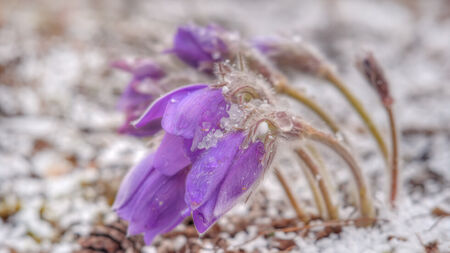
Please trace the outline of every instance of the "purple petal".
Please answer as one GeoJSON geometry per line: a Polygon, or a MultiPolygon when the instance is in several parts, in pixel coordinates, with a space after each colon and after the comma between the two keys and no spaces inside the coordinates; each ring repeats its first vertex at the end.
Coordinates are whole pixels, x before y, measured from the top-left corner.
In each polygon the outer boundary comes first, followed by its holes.
{"type": "Polygon", "coordinates": [[[233,159],[233,162],[229,168],[225,177],[219,184],[220,185],[204,204],[192,212],[193,221],[199,233],[205,233],[221,216],[235,205],[239,199],[247,195],[255,185],[257,181],[261,176],[263,169],[261,164],[261,160],[264,154],[264,145],[260,142],[256,143],[252,143],[246,150],[240,150],[233,159]]]}
{"type": "Polygon", "coordinates": [[[161,143],[156,152],[154,160],[154,167],[160,172],[165,175],[170,176],[174,175],[182,169],[189,165],[191,161],[188,156],[184,144],[184,137],[174,135],[166,133],[161,143]]]}
{"type": "Polygon", "coordinates": [[[175,90],[165,95],[152,103],[142,115],[142,116],[132,124],[137,128],[142,128],[147,124],[153,121],[162,117],[163,116],[167,106],[171,101],[177,101],[185,97],[191,93],[200,89],[204,89],[208,86],[205,84],[198,84],[192,85],[182,87],[175,90]]]}
{"type": "Polygon", "coordinates": [[[152,95],[139,92],[137,90],[136,86],[138,85],[139,81],[135,80],[132,80],[128,85],[125,90],[122,94],[120,98],[117,106],[119,110],[126,111],[131,111],[142,110],[146,108],[148,106],[152,99],[152,95]]]}
{"type": "Polygon", "coordinates": [[[179,58],[187,63],[192,66],[197,67],[199,66],[199,62],[211,61],[212,59],[210,55],[202,49],[202,46],[198,40],[195,31],[192,27],[180,27],[177,32],[175,36],[174,42],[174,46],[172,50],[179,58]]]}
{"type": "Polygon", "coordinates": [[[218,127],[221,118],[227,116],[226,107],[226,102],[220,89],[203,89],[193,92],[180,101],[176,100],[168,104],[167,105],[162,122],[162,127],[169,133],[182,136],[188,139],[192,139],[197,130],[201,128],[204,129],[203,133],[207,133],[210,129],[218,127]]]}
{"type": "Polygon", "coordinates": [[[136,201],[136,194],[137,192],[153,170],[153,164],[154,154],[150,154],[141,161],[138,165],[131,169],[123,180],[120,187],[113,205],[113,210],[118,210],[123,209],[126,205],[133,206],[136,201]]]}
{"type": "Polygon", "coordinates": [[[150,231],[148,232],[154,231],[163,232],[173,227],[174,222],[182,218],[188,208],[184,201],[185,185],[187,170],[183,170],[173,176],[165,176],[155,169],[151,176],[151,184],[146,184],[142,185],[142,191],[139,192],[138,203],[134,208],[134,212],[129,220],[129,234],[135,234],[150,231]]]}
{"type": "Polygon", "coordinates": [[[226,31],[220,27],[211,25],[206,27],[202,27],[190,25],[190,26],[179,27],[174,39],[174,47],[169,51],[176,54],[178,58],[190,65],[197,68],[202,65],[207,66],[207,70],[211,70],[212,63],[223,59],[223,56],[228,52],[228,48],[224,41],[220,37],[222,33],[226,33],[226,31]]]}
{"type": "Polygon", "coordinates": [[[261,162],[265,153],[263,143],[258,141],[254,143],[250,144],[248,148],[244,150],[240,150],[233,160],[233,162],[221,184],[214,211],[214,216],[219,217],[233,207],[239,199],[247,193],[252,192],[250,190],[261,176],[263,172],[263,167],[261,162]]]}
{"type": "Polygon", "coordinates": [[[149,78],[154,80],[158,80],[164,76],[165,74],[164,70],[156,63],[149,59],[141,59],[131,63],[124,60],[115,61],[110,65],[113,67],[133,74],[133,78],[139,81],[141,81],[146,78],[149,78]]]}
{"type": "Polygon", "coordinates": [[[132,67],[130,63],[124,60],[116,60],[111,63],[111,67],[122,70],[126,72],[132,73],[132,67]]]}
{"type": "Polygon", "coordinates": [[[133,72],[134,77],[139,80],[142,80],[146,78],[150,78],[154,80],[158,80],[164,77],[165,73],[163,69],[157,64],[149,60],[145,60],[140,62],[134,67],[133,72]]]}
{"type": "Polygon", "coordinates": [[[190,210],[191,209],[187,208],[186,209],[172,216],[168,216],[170,220],[158,220],[156,224],[155,223],[151,229],[146,231],[144,236],[144,240],[147,245],[150,245],[156,235],[169,232],[182,222],[184,219],[190,215],[190,210]]]}
{"type": "Polygon", "coordinates": [[[214,216],[214,210],[216,203],[218,193],[217,189],[210,199],[197,209],[192,212],[192,215],[193,221],[197,231],[202,234],[204,233],[216,222],[218,218],[214,216]]]}
{"type": "Polygon", "coordinates": [[[200,206],[208,200],[216,190],[226,173],[230,165],[244,138],[244,136],[240,133],[234,133],[226,136],[221,140],[219,142],[216,147],[213,147],[203,152],[193,165],[187,177],[186,184],[186,194],[185,199],[189,206],[194,210],[200,206]]]}
{"type": "Polygon", "coordinates": [[[127,119],[125,123],[119,128],[118,132],[122,134],[126,134],[138,137],[143,137],[152,136],[161,130],[161,120],[159,119],[153,121],[141,128],[136,128],[130,123],[136,118],[134,117],[127,117],[127,119]]]}

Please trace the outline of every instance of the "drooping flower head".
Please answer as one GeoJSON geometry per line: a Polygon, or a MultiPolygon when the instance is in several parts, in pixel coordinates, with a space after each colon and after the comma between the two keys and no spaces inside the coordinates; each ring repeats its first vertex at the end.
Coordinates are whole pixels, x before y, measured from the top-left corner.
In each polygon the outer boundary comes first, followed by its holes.
{"type": "Polygon", "coordinates": [[[202,71],[211,72],[213,68],[213,64],[227,58],[230,51],[230,42],[236,35],[216,25],[209,25],[204,27],[193,25],[185,26],[179,27],[175,35],[173,43],[173,48],[167,51],[175,54],[180,60],[202,71]]]}
{"type": "Polygon", "coordinates": [[[283,136],[285,130],[291,131],[292,125],[282,123],[291,118],[287,115],[271,111],[267,104],[270,97],[261,80],[255,80],[256,76],[241,73],[228,66],[229,71],[226,78],[213,85],[200,84],[185,86],[169,93],[154,102],[133,125],[138,129],[159,121],[166,134],[156,151],[145,159],[131,171],[122,184],[114,208],[121,218],[129,221],[129,233],[145,233],[146,242],[150,243],[156,234],[167,232],[183,220],[190,213],[198,232],[203,233],[240,200],[246,198],[252,191],[270,165],[274,155],[278,136],[283,136]],[[167,211],[165,203],[175,206],[174,210],[167,211]]]}
{"type": "Polygon", "coordinates": [[[394,101],[390,93],[388,82],[378,62],[375,58],[371,52],[366,52],[358,58],[356,66],[366,79],[371,86],[376,90],[384,106],[388,107],[392,105],[394,101]]]}
{"type": "Polygon", "coordinates": [[[315,75],[321,75],[323,70],[323,62],[319,54],[299,37],[295,37],[291,38],[279,36],[271,36],[267,37],[256,38],[251,41],[252,46],[265,55],[278,66],[282,69],[285,69],[299,71],[315,75]]]}

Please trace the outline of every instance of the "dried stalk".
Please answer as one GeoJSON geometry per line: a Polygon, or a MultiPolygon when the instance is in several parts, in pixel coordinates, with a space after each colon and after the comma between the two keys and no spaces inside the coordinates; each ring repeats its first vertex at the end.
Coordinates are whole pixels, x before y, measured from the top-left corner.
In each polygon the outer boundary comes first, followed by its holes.
{"type": "Polygon", "coordinates": [[[324,199],[317,183],[314,179],[314,177],[309,169],[304,165],[301,166],[307,181],[312,193],[314,200],[315,203],[318,210],[319,215],[322,219],[326,219],[327,218],[327,214],[325,208],[324,199]]]}
{"type": "Polygon", "coordinates": [[[369,190],[365,182],[362,171],[356,161],[348,150],[337,140],[331,136],[312,127],[308,125],[303,123],[299,123],[304,131],[306,137],[312,140],[317,141],[328,146],[328,147],[332,149],[346,162],[350,169],[354,178],[359,194],[359,201],[362,217],[374,218],[375,212],[370,195],[369,190]]]}
{"type": "Polygon", "coordinates": [[[306,151],[301,148],[297,148],[295,151],[305,164],[308,171],[313,175],[314,181],[318,183],[319,188],[327,209],[328,217],[333,220],[337,220],[339,217],[337,208],[333,202],[329,188],[320,172],[318,167],[310,156],[306,151]]]}
{"type": "Polygon", "coordinates": [[[294,196],[291,189],[288,184],[287,181],[280,171],[276,168],[275,167],[274,171],[277,178],[280,182],[280,183],[296,213],[299,219],[303,221],[304,223],[308,223],[311,219],[309,215],[301,208],[294,196]]]}
{"type": "Polygon", "coordinates": [[[360,116],[364,122],[375,139],[377,143],[385,161],[388,162],[389,160],[389,156],[387,147],[381,134],[362,104],[350,91],[342,81],[330,68],[326,68],[323,74],[323,78],[327,80],[337,88],[348,101],[357,112],[360,116]]]}
{"type": "Polygon", "coordinates": [[[371,52],[367,52],[364,56],[357,60],[357,66],[360,71],[365,77],[369,84],[376,90],[387,113],[389,120],[391,135],[392,154],[391,155],[390,164],[391,178],[389,199],[392,207],[394,207],[398,189],[398,141],[396,125],[393,109],[392,107],[393,103],[393,99],[390,94],[388,82],[380,66],[371,52]]]}

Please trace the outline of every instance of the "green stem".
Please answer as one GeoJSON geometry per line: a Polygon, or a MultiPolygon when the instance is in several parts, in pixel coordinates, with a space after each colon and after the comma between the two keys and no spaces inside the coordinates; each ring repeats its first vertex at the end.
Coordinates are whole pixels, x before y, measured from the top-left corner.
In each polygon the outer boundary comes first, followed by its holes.
{"type": "Polygon", "coordinates": [[[333,132],[333,133],[337,133],[340,131],[338,126],[334,121],[317,103],[300,92],[293,88],[289,85],[285,84],[283,84],[276,87],[278,92],[287,95],[303,104],[309,108],[317,114],[333,132]]]}
{"type": "Polygon", "coordinates": [[[385,160],[387,163],[389,160],[389,155],[387,147],[379,131],[373,122],[371,118],[361,103],[350,91],[338,77],[334,74],[332,70],[328,69],[323,73],[324,78],[334,85],[344,96],[348,101],[354,108],[360,116],[368,128],[371,133],[374,137],[385,160]]]}

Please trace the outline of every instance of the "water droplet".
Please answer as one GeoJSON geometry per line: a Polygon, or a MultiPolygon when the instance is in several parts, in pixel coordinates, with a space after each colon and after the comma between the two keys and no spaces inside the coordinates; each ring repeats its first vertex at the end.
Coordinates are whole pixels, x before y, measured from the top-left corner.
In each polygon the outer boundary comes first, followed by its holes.
{"type": "Polygon", "coordinates": [[[220,138],[223,137],[223,132],[220,130],[216,130],[214,134],[214,135],[216,138],[220,138]]]}
{"type": "Polygon", "coordinates": [[[288,114],[284,112],[278,112],[275,114],[276,120],[276,121],[279,127],[283,132],[287,132],[291,131],[293,127],[293,123],[288,114]]]}
{"type": "Polygon", "coordinates": [[[211,127],[211,123],[209,122],[203,122],[202,125],[202,131],[209,131],[211,127]]]}
{"type": "Polygon", "coordinates": [[[220,52],[216,51],[212,53],[212,57],[214,60],[218,60],[219,59],[221,55],[220,52]]]}
{"type": "Polygon", "coordinates": [[[265,122],[261,122],[257,127],[256,134],[256,136],[261,136],[266,135],[269,131],[269,127],[267,123],[267,122],[263,121],[265,122]]]}

